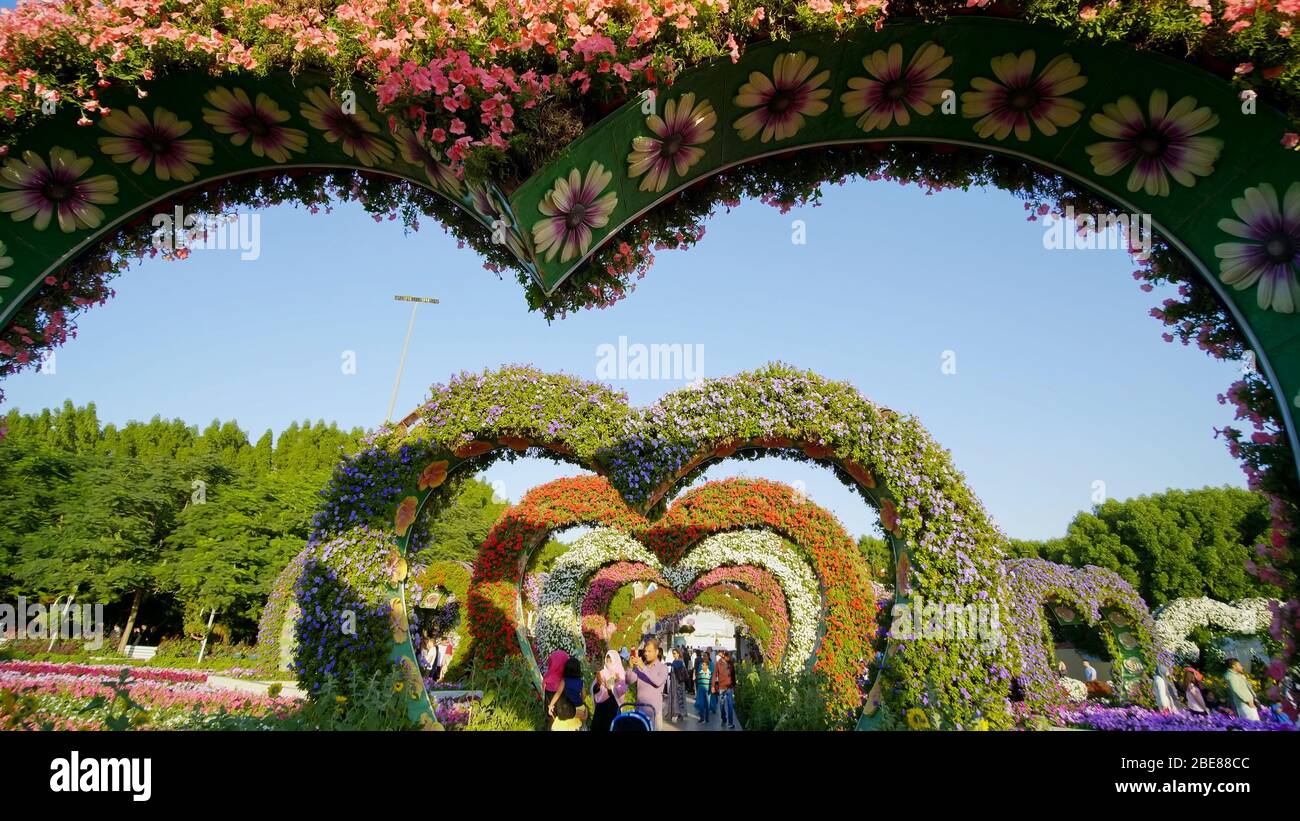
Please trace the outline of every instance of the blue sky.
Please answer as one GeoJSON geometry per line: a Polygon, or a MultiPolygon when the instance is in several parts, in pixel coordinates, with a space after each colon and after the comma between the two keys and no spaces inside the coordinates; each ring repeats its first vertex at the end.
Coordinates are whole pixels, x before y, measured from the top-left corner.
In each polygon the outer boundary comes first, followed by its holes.
{"type": "MultiPolygon", "coordinates": [[[[857,182],[827,190],[823,206],[782,213],[753,201],[710,221],[705,239],[690,252],[664,252],[631,297],[609,310],[585,312],[551,324],[527,311],[518,285],[481,270],[481,259],[432,225],[406,236],[398,222],[376,223],[358,207],[344,205],[328,215],[281,207],[261,214],[261,258],[243,262],[232,252],[200,251],[184,262],[144,262],[116,281],[117,299],[82,316],[79,337],[58,352],[55,374],[26,374],[6,381],[7,405],[31,412],[67,400],[96,403],[102,420],[119,423],[160,414],[202,426],[214,418],[236,419],[253,437],[304,418],[372,428],[385,416],[410,308],[391,299],[397,293],[436,296],[442,304],[420,308],[395,414],[402,416],[452,373],[521,361],[596,379],[599,345],[619,342],[702,344],[705,376],[724,376],[778,359],[851,382],[868,397],[921,420],[952,457],[1000,525],[1014,537],[1042,538],[1061,534],[1075,513],[1090,506],[1096,480],[1118,499],[1178,487],[1244,483],[1240,470],[1211,432],[1232,420],[1215,398],[1235,377],[1236,367],[1160,339],[1161,325],[1146,314],[1168,294],[1140,292],[1127,256],[1117,251],[1044,249],[1042,224],[1027,222],[1020,202],[997,190],[932,194],[886,182],[857,182]],[[807,244],[791,243],[794,220],[805,221],[807,244]],[[356,352],[356,375],[342,373],[347,351],[356,352]],[[955,354],[956,374],[941,370],[945,351],[955,354]]],[[[805,482],[810,498],[831,508],[854,534],[871,532],[875,516],[824,471],[775,459],[712,470],[708,479],[737,474],[805,482]]],[[[576,470],[527,459],[489,472],[516,501],[528,487],[576,470]]],[[[681,381],[616,381],[640,405],[682,385],[681,381]]]]}

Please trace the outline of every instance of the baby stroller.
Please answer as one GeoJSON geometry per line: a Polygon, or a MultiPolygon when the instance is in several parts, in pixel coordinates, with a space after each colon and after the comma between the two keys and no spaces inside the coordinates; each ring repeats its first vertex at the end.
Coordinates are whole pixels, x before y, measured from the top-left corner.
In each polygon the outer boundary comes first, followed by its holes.
{"type": "Polygon", "coordinates": [[[630,732],[649,732],[654,730],[654,708],[650,705],[641,703],[621,705],[620,712],[611,722],[609,731],[630,732]],[[651,711],[649,716],[642,710],[651,711]]]}

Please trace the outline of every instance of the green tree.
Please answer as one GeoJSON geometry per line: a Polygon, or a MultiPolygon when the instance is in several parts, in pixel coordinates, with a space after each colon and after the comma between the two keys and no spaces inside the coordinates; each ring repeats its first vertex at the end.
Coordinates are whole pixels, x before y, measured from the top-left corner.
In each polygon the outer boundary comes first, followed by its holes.
{"type": "Polygon", "coordinates": [[[1268,589],[1247,573],[1244,563],[1254,555],[1253,546],[1268,535],[1267,503],[1262,496],[1242,489],[1226,487],[1195,490],[1176,490],[1122,501],[1110,500],[1076,516],[1064,538],[1045,543],[1043,558],[1075,566],[1095,565],[1112,569],[1132,584],[1153,608],[1176,598],[1205,596],[1224,601],[1255,595],[1267,595],[1268,589]]]}
{"type": "Polygon", "coordinates": [[[465,483],[454,504],[446,508],[433,522],[430,529],[432,537],[430,544],[422,552],[427,561],[446,560],[473,561],[488,533],[509,503],[495,499],[492,487],[481,480],[473,479],[465,483]]]}

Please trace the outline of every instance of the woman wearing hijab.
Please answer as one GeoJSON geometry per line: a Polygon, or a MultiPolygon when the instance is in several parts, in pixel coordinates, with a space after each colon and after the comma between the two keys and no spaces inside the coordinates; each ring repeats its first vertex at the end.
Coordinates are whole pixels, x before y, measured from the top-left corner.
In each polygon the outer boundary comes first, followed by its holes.
{"type": "Polygon", "coordinates": [[[627,690],[626,672],[619,653],[609,649],[606,654],[604,666],[595,674],[592,686],[592,696],[595,707],[590,729],[594,732],[608,731],[612,721],[618,714],[623,697],[627,690]]]}
{"type": "Polygon", "coordinates": [[[667,717],[671,720],[678,721],[686,718],[686,696],[690,678],[686,662],[683,658],[683,651],[679,648],[673,650],[673,659],[670,666],[669,701],[666,709],[667,717]]]}
{"type": "MultiPolygon", "coordinates": [[[[556,649],[547,657],[546,672],[543,678],[543,705],[549,705],[552,701],[553,697],[564,685],[564,669],[569,657],[565,651],[556,649]]],[[[553,719],[548,710],[546,722],[548,731],[550,730],[553,719]]]]}

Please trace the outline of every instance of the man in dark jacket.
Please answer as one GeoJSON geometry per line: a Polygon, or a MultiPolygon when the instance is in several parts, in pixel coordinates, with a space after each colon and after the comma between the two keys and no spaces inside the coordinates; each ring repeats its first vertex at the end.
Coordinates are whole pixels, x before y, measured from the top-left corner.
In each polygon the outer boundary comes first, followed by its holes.
{"type": "Polygon", "coordinates": [[[734,729],[735,714],[734,701],[734,669],[730,653],[725,651],[720,654],[715,666],[712,687],[714,692],[718,694],[720,722],[730,729],[734,729]]]}

